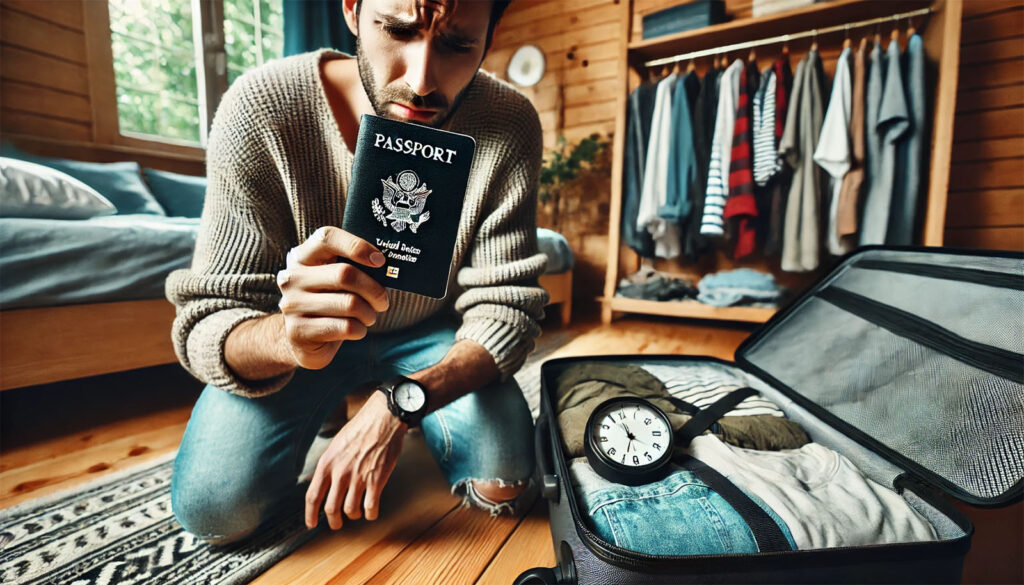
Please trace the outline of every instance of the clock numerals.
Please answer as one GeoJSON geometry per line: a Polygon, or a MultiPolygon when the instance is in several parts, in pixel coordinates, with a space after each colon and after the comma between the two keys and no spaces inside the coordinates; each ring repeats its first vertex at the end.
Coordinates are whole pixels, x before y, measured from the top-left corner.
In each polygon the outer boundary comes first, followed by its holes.
{"type": "Polygon", "coordinates": [[[606,424],[602,424],[601,427],[602,430],[609,430],[610,428],[610,426],[606,424]]]}
{"type": "Polygon", "coordinates": [[[646,418],[644,419],[644,423],[645,425],[649,425],[653,422],[651,418],[646,418]]]}
{"type": "Polygon", "coordinates": [[[601,436],[600,438],[600,442],[604,443],[608,442],[608,437],[606,436],[601,436]]]}
{"type": "Polygon", "coordinates": [[[619,420],[625,420],[626,418],[626,417],[625,413],[620,411],[619,413],[618,411],[619,420]]]}
{"type": "Polygon", "coordinates": [[[633,464],[635,465],[639,465],[640,461],[638,456],[634,455],[632,458],[633,464]]]}
{"type": "Polygon", "coordinates": [[[644,455],[647,459],[648,461],[652,461],[653,459],[653,457],[648,453],[650,452],[645,452],[644,455]]]}
{"type": "Polygon", "coordinates": [[[654,449],[661,450],[662,448],[659,443],[656,443],[656,442],[652,444],[652,446],[654,449]]]}
{"type": "Polygon", "coordinates": [[[652,436],[659,437],[663,434],[662,433],[660,430],[655,430],[653,431],[652,432],[652,436]]]}
{"type": "Polygon", "coordinates": [[[610,456],[614,456],[616,452],[616,450],[614,447],[609,449],[608,453],[610,456]]]}

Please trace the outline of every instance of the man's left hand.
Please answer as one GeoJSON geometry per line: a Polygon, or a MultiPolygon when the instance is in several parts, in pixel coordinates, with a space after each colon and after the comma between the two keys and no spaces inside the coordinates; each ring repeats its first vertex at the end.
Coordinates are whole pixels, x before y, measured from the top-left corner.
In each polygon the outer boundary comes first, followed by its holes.
{"type": "Polygon", "coordinates": [[[332,531],[342,527],[342,510],[351,519],[358,519],[365,513],[366,520],[376,520],[381,492],[395,467],[408,426],[390,412],[387,405],[387,399],[382,392],[374,391],[358,413],[342,427],[319,460],[305,497],[305,525],[311,529],[317,525],[319,512],[322,504],[332,531]]]}

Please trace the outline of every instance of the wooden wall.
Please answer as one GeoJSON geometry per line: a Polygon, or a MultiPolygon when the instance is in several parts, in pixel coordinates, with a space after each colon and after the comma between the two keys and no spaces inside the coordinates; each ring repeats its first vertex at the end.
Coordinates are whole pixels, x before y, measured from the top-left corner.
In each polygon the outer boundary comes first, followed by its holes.
{"type": "MultiPolygon", "coordinates": [[[[90,71],[87,44],[87,3],[102,0],[0,0],[0,136],[26,151],[44,155],[99,161],[136,160],[144,166],[191,174],[205,174],[202,155],[163,152],[158,149],[116,144],[105,139],[96,122],[96,71],[90,71]]],[[[116,112],[100,112],[110,120],[116,119],[116,112]]]]}
{"type": "MultiPolygon", "coordinates": [[[[965,0],[962,42],[962,56],[946,236],[946,245],[1024,250],[1024,0],[965,0]]],[[[550,148],[559,132],[571,140],[596,132],[611,132],[614,126],[617,64],[620,36],[617,20],[621,10],[618,0],[569,1],[515,0],[499,27],[485,67],[502,76],[513,51],[525,42],[539,45],[547,55],[549,71],[539,85],[525,90],[539,110],[545,131],[545,142],[550,148]]],[[[642,15],[677,3],[681,0],[635,0],[632,37],[639,40],[642,15]]],[[[750,17],[752,0],[726,0],[727,12],[736,18],[750,17]]],[[[598,233],[586,236],[583,252],[587,258],[600,243],[598,233]]]]}

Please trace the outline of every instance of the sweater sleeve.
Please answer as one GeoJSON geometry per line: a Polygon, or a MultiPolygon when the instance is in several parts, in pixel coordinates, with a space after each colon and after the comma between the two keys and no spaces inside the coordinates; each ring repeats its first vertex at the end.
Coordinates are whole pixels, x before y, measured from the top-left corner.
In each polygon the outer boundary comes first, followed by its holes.
{"type": "Polygon", "coordinates": [[[509,129],[510,148],[502,153],[501,168],[488,193],[477,232],[469,250],[469,261],[457,274],[457,282],[465,291],[456,299],[455,310],[462,315],[462,323],[456,334],[456,340],[469,339],[477,342],[491,354],[499,370],[501,381],[505,381],[519,369],[534,346],[534,340],[540,333],[539,320],[543,318],[549,294],[536,283],[546,266],[546,255],[537,251],[536,214],[538,178],[542,152],[542,137],[539,119],[533,107],[523,97],[523,112],[514,128],[509,129]]]}
{"type": "Polygon", "coordinates": [[[224,344],[230,332],[241,322],[276,312],[280,296],[275,280],[276,271],[284,264],[285,246],[294,236],[282,181],[271,150],[273,125],[267,124],[261,107],[257,80],[250,74],[237,80],[223,98],[212,125],[207,148],[208,184],[196,247],[190,268],[172,272],[166,283],[166,296],[177,308],[172,330],[172,340],[177,357],[186,370],[202,381],[232,393],[252,397],[268,394],[280,389],[291,377],[291,372],[261,381],[247,381],[237,376],[228,366],[224,358],[224,344]]]}

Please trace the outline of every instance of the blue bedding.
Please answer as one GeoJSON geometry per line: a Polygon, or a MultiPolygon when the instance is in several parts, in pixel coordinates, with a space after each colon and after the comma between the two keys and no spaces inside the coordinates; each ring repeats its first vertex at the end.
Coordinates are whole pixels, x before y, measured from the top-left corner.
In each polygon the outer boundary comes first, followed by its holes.
{"type": "MultiPolygon", "coordinates": [[[[99,217],[86,220],[64,220],[0,218],[0,309],[5,309],[164,298],[164,282],[170,271],[190,266],[199,219],[141,214],[99,217]]],[[[573,255],[565,238],[556,232],[542,228],[537,230],[539,249],[549,256],[546,273],[564,272],[572,267],[573,255]]]]}

